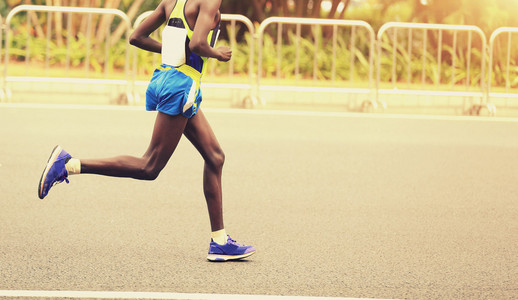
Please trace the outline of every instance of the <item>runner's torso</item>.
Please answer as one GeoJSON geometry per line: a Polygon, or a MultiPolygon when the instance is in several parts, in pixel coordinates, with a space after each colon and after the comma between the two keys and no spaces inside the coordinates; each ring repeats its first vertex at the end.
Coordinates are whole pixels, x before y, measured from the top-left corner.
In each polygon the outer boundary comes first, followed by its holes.
{"type": "MultiPolygon", "coordinates": [[[[189,43],[192,36],[199,10],[199,0],[178,0],[171,1],[169,6],[166,6],[166,11],[170,11],[166,27],[164,29],[162,37],[162,63],[174,66],[178,66],[183,64],[187,64],[203,74],[206,68],[207,57],[203,57],[190,51],[189,47],[189,43]]],[[[219,10],[213,23],[213,29],[208,33],[207,41],[210,46],[214,47],[219,33],[220,15],[219,10]]]]}

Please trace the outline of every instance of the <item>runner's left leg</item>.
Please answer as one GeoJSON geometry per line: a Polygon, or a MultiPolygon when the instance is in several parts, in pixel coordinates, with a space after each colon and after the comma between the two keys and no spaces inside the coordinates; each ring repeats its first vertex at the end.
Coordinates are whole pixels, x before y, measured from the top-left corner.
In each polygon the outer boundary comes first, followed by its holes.
{"type": "Polygon", "coordinates": [[[126,156],[121,156],[103,159],[81,159],[81,173],[86,173],[110,176],[119,177],[129,177],[144,180],[152,180],[156,179],[162,169],[164,168],[177,146],[187,123],[188,119],[181,115],[173,116],[158,112],[150,144],[146,152],[142,157],[126,156]]]}

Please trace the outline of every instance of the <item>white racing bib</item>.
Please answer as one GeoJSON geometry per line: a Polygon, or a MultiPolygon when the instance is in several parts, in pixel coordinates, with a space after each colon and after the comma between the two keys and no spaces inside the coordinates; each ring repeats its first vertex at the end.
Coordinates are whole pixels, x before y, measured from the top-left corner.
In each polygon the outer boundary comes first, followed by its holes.
{"type": "Polygon", "coordinates": [[[165,27],[162,33],[162,49],[161,54],[162,60],[162,64],[165,64],[176,67],[186,63],[186,53],[187,29],[170,26],[165,26],[165,27]]]}

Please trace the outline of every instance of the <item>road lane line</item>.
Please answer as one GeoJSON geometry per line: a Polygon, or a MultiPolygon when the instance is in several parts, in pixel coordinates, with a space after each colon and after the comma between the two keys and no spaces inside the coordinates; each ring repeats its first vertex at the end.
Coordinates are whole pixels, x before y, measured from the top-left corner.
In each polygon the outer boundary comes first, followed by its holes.
{"type": "MultiPolygon", "coordinates": [[[[253,109],[227,108],[203,108],[204,112],[224,113],[235,114],[264,115],[297,116],[320,117],[337,117],[373,119],[396,119],[419,120],[456,121],[500,122],[511,123],[518,123],[518,118],[506,117],[465,116],[463,115],[437,115],[415,114],[370,113],[348,112],[325,112],[303,111],[277,110],[253,109]]],[[[0,108],[17,108],[40,109],[66,109],[89,110],[124,111],[145,111],[144,104],[137,106],[105,105],[60,104],[42,104],[20,103],[0,103],[0,108]]]]}
{"type": "Polygon", "coordinates": [[[85,298],[108,299],[163,299],[186,300],[256,300],[260,299],[271,300],[381,300],[383,299],[365,298],[322,297],[290,296],[260,295],[232,294],[217,294],[177,293],[155,292],[126,292],[104,291],[55,291],[33,290],[0,290],[0,297],[27,297],[50,298],[85,298]]]}

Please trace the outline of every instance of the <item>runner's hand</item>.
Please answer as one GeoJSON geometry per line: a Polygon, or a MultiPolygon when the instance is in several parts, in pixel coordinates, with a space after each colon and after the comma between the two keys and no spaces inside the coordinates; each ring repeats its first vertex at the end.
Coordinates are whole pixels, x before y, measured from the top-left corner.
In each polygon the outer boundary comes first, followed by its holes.
{"type": "Polygon", "coordinates": [[[229,61],[232,55],[232,52],[230,48],[225,46],[221,46],[223,47],[219,47],[215,50],[219,53],[219,56],[216,58],[220,61],[226,62],[229,61]]]}

